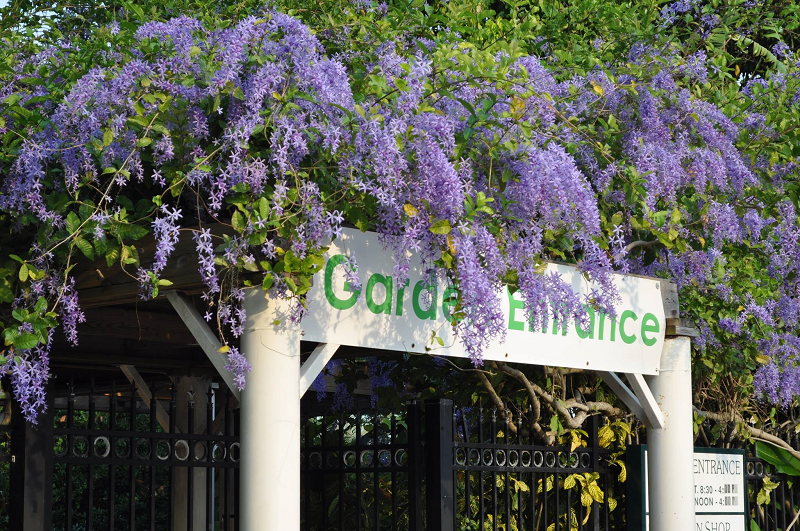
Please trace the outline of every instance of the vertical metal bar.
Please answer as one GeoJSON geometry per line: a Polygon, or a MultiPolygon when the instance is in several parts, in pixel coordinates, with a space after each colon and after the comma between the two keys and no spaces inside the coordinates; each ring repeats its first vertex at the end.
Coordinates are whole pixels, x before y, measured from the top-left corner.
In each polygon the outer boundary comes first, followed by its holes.
{"type": "MultiPolygon", "coordinates": [[[[231,520],[232,512],[237,509],[229,504],[229,500],[233,500],[232,494],[233,488],[233,471],[229,468],[225,468],[224,475],[225,473],[225,501],[224,522],[223,531],[232,531],[231,520]]],[[[225,436],[233,435],[233,418],[232,395],[229,390],[226,394],[225,436]]],[[[228,456],[228,460],[232,460],[232,456],[228,456]]]]}
{"type": "MultiPolygon", "coordinates": [[[[212,450],[214,445],[211,439],[206,442],[206,462],[212,466],[205,467],[206,483],[206,531],[213,531],[213,508],[214,504],[213,493],[213,470],[212,450]]],[[[210,435],[217,436],[211,433],[213,422],[213,418],[214,392],[210,381],[207,393],[206,414],[206,432],[210,435]]]]}
{"type": "MultiPolygon", "coordinates": [[[[94,448],[95,442],[93,433],[89,433],[91,435],[87,438],[88,442],[87,455],[89,459],[89,464],[87,468],[87,506],[86,527],[87,531],[93,531],[94,492],[94,465],[92,464],[94,456],[94,448]]],[[[94,430],[95,416],[95,400],[94,379],[92,376],[90,380],[89,397],[89,409],[88,428],[90,431],[94,430]]]]}
{"type": "MultiPolygon", "coordinates": [[[[73,527],[72,525],[73,513],[73,506],[72,465],[68,463],[66,467],[66,530],[71,531],[73,527]]],[[[74,390],[74,377],[70,377],[69,388],[67,418],[67,428],[72,429],[74,425],[74,401],[75,397],[74,390]]],[[[73,443],[74,445],[73,435],[67,434],[67,457],[72,457],[73,453],[73,443]]]]}
{"type": "Polygon", "coordinates": [[[510,471],[508,466],[510,447],[510,424],[508,416],[507,414],[505,418],[504,440],[506,448],[505,451],[506,466],[507,468],[505,474],[505,521],[507,530],[511,529],[511,507],[510,484],[510,471]]]}
{"type": "Polygon", "coordinates": [[[362,491],[361,486],[361,419],[360,407],[356,406],[356,431],[355,438],[357,451],[356,452],[356,485],[357,507],[356,511],[357,521],[357,531],[361,531],[362,529],[361,506],[360,499],[362,491]]]}
{"type": "MultiPolygon", "coordinates": [[[[136,431],[136,380],[131,380],[129,411],[129,427],[130,431],[129,444],[129,457],[132,464],[135,458],[136,442],[134,435],[136,431]]],[[[135,517],[136,509],[135,505],[136,499],[136,468],[134,464],[129,465],[129,527],[130,531],[135,531],[135,517]]]]}
{"type": "MultiPolygon", "coordinates": [[[[109,464],[108,467],[109,472],[108,511],[109,531],[114,531],[115,523],[115,500],[116,466],[113,464],[109,464]]],[[[109,400],[109,424],[112,434],[116,429],[116,416],[117,394],[115,382],[112,378],[109,400]]],[[[113,459],[115,448],[115,438],[109,435],[110,455],[113,459]]]]}
{"type": "MultiPolygon", "coordinates": [[[[177,439],[173,437],[170,441],[170,446],[169,459],[172,463],[169,468],[168,510],[169,531],[174,531],[175,525],[174,503],[175,501],[175,466],[174,462],[176,458],[176,447],[177,439]]],[[[170,390],[170,404],[169,402],[170,417],[169,432],[173,435],[177,435],[176,430],[176,407],[175,384],[173,383],[170,390]]]]}
{"type": "Polygon", "coordinates": [[[373,436],[372,440],[373,448],[373,459],[372,463],[373,467],[373,488],[374,504],[373,509],[374,531],[379,531],[380,527],[379,514],[379,508],[380,502],[379,489],[380,471],[378,466],[379,456],[379,451],[378,447],[379,443],[380,423],[377,409],[374,409],[373,414],[373,436]]]}
{"type": "Polygon", "coordinates": [[[193,465],[195,457],[195,447],[193,435],[195,435],[194,426],[195,411],[194,392],[193,386],[190,386],[188,408],[188,427],[187,440],[189,448],[188,454],[187,465],[187,531],[193,531],[194,523],[194,470],[193,465]]]}
{"type": "Polygon", "coordinates": [[[151,531],[155,531],[156,505],[156,486],[155,475],[156,469],[152,463],[156,457],[156,440],[154,437],[156,430],[156,406],[157,402],[155,381],[151,385],[151,394],[149,418],[150,441],[150,457],[151,463],[149,467],[149,519],[151,531]]]}
{"type": "Polygon", "coordinates": [[[421,401],[413,401],[407,406],[408,422],[408,438],[407,443],[410,461],[407,478],[409,497],[409,531],[422,531],[422,478],[423,474],[422,465],[423,455],[421,437],[421,401]]]}
{"type": "MultiPolygon", "coordinates": [[[[554,521],[555,525],[555,531],[559,531],[561,529],[560,520],[560,497],[559,486],[560,474],[556,473],[554,476],[553,486],[555,498],[555,517],[554,521]]],[[[555,466],[558,467],[559,463],[558,452],[555,452],[556,458],[555,466]]]]}
{"type": "MultiPolygon", "coordinates": [[[[465,485],[464,489],[465,495],[465,516],[468,520],[472,518],[471,509],[471,479],[469,453],[470,449],[469,447],[465,447],[465,464],[464,477],[465,485]]],[[[463,430],[463,437],[465,444],[470,442],[467,418],[463,406],[460,408],[463,430]]]]}
{"type": "Polygon", "coordinates": [[[389,465],[392,467],[391,478],[391,485],[392,519],[392,531],[397,531],[397,480],[395,468],[396,463],[395,462],[394,457],[396,449],[396,439],[397,435],[396,414],[394,408],[392,408],[391,413],[390,438],[390,449],[389,453],[390,459],[389,465]]]}
{"type": "Polygon", "coordinates": [[[427,470],[426,478],[427,490],[427,517],[428,529],[447,531],[454,529],[454,507],[453,440],[452,426],[453,404],[452,400],[434,399],[425,401],[426,448],[427,458],[426,466],[427,470]]]}
{"type": "Polygon", "coordinates": [[[321,486],[322,490],[321,494],[322,506],[322,529],[327,530],[328,525],[327,496],[326,473],[325,474],[326,460],[326,435],[327,431],[326,424],[326,418],[325,411],[323,411],[321,419],[321,464],[320,468],[321,480],[321,486]]]}
{"type": "MultiPolygon", "coordinates": [[[[523,519],[524,515],[523,508],[523,490],[517,490],[517,529],[525,529],[523,519]]],[[[522,420],[523,416],[520,412],[517,422],[517,445],[521,447],[524,443],[522,439],[522,420]]],[[[524,477],[521,471],[517,471],[516,477],[519,481],[523,481],[524,477]]],[[[517,453],[519,458],[519,449],[517,453]]]]}
{"type": "MultiPolygon", "coordinates": [[[[496,471],[492,471],[492,506],[493,516],[492,520],[493,524],[493,531],[498,531],[498,518],[499,514],[498,507],[497,479],[497,475],[496,471]]],[[[492,410],[491,434],[491,438],[493,458],[493,463],[496,467],[496,461],[494,458],[495,447],[497,443],[496,439],[497,433],[497,425],[496,421],[497,413],[497,409],[495,405],[492,410]]]]}
{"type": "Polygon", "coordinates": [[[340,412],[339,416],[338,435],[338,443],[339,449],[337,453],[338,459],[338,464],[337,466],[339,470],[338,479],[339,499],[338,503],[339,519],[339,530],[344,531],[345,496],[344,482],[346,477],[343,459],[345,449],[344,444],[344,428],[345,416],[343,412],[340,412]]]}
{"type": "Polygon", "coordinates": [[[547,484],[550,475],[549,471],[542,474],[542,488],[543,496],[542,515],[544,519],[543,525],[544,525],[543,529],[549,529],[549,509],[548,502],[549,494],[547,484]]]}
{"type": "MultiPolygon", "coordinates": [[[[484,485],[484,472],[481,470],[478,471],[479,477],[479,489],[478,493],[480,506],[480,530],[485,531],[485,518],[484,485]]],[[[482,402],[479,402],[479,419],[478,423],[479,439],[481,446],[479,450],[479,464],[482,464],[483,458],[484,429],[483,422],[483,413],[482,402]]]]}

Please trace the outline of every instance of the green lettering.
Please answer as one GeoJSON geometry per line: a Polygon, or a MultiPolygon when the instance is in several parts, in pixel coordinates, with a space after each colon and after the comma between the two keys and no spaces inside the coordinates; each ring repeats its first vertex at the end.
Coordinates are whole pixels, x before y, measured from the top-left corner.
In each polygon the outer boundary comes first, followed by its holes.
{"type": "Polygon", "coordinates": [[[625,328],[624,328],[626,320],[631,319],[635,321],[639,319],[633,311],[629,310],[622,311],[622,314],[620,320],[620,336],[625,344],[632,344],[636,339],[636,335],[629,335],[625,332],[625,328]]]}
{"type": "Polygon", "coordinates": [[[442,307],[442,312],[445,319],[450,320],[452,319],[452,314],[453,308],[457,305],[458,301],[458,290],[452,286],[448,286],[445,290],[443,294],[442,307]]]}
{"type": "Polygon", "coordinates": [[[656,333],[660,332],[660,326],[656,317],[651,313],[646,313],[642,319],[641,332],[641,337],[644,344],[649,347],[654,345],[657,341],[657,338],[653,337],[647,337],[645,333],[656,333]]]}
{"type": "Polygon", "coordinates": [[[412,306],[415,314],[418,318],[423,320],[427,319],[434,320],[436,319],[437,309],[436,303],[437,297],[437,288],[435,282],[425,283],[422,281],[418,281],[414,287],[412,298],[412,306]],[[423,290],[430,291],[433,300],[428,309],[422,309],[419,303],[419,296],[423,290]]]}
{"type": "Polygon", "coordinates": [[[347,299],[340,299],[335,293],[333,287],[333,275],[335,267],[344,263],[348,260],[346,256],[342,255],[335,255],[330,258],[326,264],[325,268],[324,283],[324,289],[326,297],[330,305],[336,309],[341,310],[346,310],[352,308],[358,300],[359,290],[350,290],[348,285],[344,286],[346,291],[352,291],[352,295],[347,299]]]}
{"type": "Polygon", "coordinates": [[[365,296],[368,309],[376,314],[384,313],[389,315],[391,311],[393,288],[393,280],[391,276],[387,277],[381,274],[376,273],[371,276],[367,283],[365,296]],[[385,289],[384,301],[380,304],[375,303],[373,295],[374,289],[377,284],[383,285],[385,289]]]}
{"type": "Polygon", "coordinates": [[[587,312],[589,316],[589,326],[588,330],[584,330],[581,328],[580,321],[576,319],[575,324],[576,332],[581,339],[594,339],[595,313],[594,308],[584,304],[584,308],[587,312]]]}
{"type": "Polygon", "coordinates": [[[515,319],[515,311],[524,309],[524,302],[516,299],[509,289],[507,287],[507,291],[509,300],[509,318],[508,329],[513,330],[524,331],[524,322],[515,319]]]}
{"type": "Polygon", "coordinates": [[[404,296],[404,292],[405,288],[408,284],[408,278],[398,289],[395,310],[395,315],[402,316],[403,310],[404,296]]]}
{"type": "Polygon", "coordinates": [[[610,341],[614,342],[616,339],[616,333],[617,319],[618,318],[614,317],[609,319],[611,319],[611,326],[610,341]]]}
{"type": "Polygon", "coordinates": [[[598,312],[597,315],[599,325],[598,330],[598,340],[602,340],[603,338],[604,324],[606,315],[602,312],[598,312]]]}

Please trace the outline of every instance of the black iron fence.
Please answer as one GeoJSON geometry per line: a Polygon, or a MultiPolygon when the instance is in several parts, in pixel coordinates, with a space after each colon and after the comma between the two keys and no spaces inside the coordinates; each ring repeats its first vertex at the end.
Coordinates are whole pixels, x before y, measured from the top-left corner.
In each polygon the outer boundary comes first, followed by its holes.
{"type": "Polygon", "coordinates": [[[93,379],[82,383],[71,379],[68,385],[53,390],[56,397],[53,411],[52,500],[51,529],[56,530],[137,530],[141,529],[232,530],[237,529],[236,492],[238,481],[239,440],[235,427],[235,412],[231,398],[208,385],[206,389],[190,389],[185,397],[176,397],[176,386],[168,382],[119,386],[113,380],[102,387],[96,385],[93,379]]]}
{"type": "MultiPolygon", "coordinates": [[[[455,406],[447,399],[413,403],[398,411],[379,411],[366,404],[351,411],[334,411],[323,404],[304,403],[301,439],[301,529],[305,531],[424,531],[608,531],[626,528],[625,465],[619,445],[605,440],[609,428],[601,417],[590,418],[580,443],[554,447],[537,444],[526,413],[517,409],[511,422],[493,408],[455,406]]],[[[46,529],[70,531],[144,529],[237,530],[238,468],[237,403],[214,387],[186,390],[168,380],[145,385],[91,380],[65,382],[51,391],[54,401],[36,430],[17,420],[8,426],[0,413],[0,531],[24,529],[19,520],[33,510],[30,502],[19,503],[20,492],[45,487],[46,529]],[[38,454],[35,447],[50,440],[49,453],[38,454]],[[44,474],[25,472],[38,464],[44,474]]],[[[759,459],[747,457],[749,531],[784,531],[797,524],[800,494],[795,478],[783,476],[759,459]]]]}
{"type": "Polygon", "coordinates": [[[304,407],[301,438],[301,489],[302,503],[301,530],[389,530],[393,531],[415,529],[411,524],[415,505],[411,499],[415,492],[415,482],[411,466],[416,459],[412,445],[412,434],[416,431],[414,410],[382,412],[368,406],[350,411],[334,411],[324,405],[309,404],[304,407]]]}

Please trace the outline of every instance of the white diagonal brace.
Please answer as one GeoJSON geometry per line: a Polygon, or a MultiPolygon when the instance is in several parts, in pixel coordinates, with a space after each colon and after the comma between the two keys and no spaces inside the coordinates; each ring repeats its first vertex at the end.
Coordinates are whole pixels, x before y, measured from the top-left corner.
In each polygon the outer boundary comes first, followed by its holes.
{"type": "Polygon", "coordinates": [[[636,395],[627,386],[614,372],[602,371],[597,371],[597,373],[612,390],[626,405],[634,415],[642,421],[647,422],[647,418],[640,402],[636,395]]]}
{"type": "Polygon", "coordinates": [[[340,345],[331,343],[321,343],[315,349],[300,368],[300,399],[308,389],[336,352],[340,345]]]}
{"type": "Polygon", "coordinates": [[[240,393],[234,382],[233,374],[225,368],[227,357],[220,350],[222,344],[194,306],[186,297],[175,291],[167,291],[166,296],[174,308],[218,372],[236,399],[240,402],[240,393]]]}
{"type": "MultiPolygon", "coordinates": [[[[133,383],[135,381],[138,394],[148,408],[150,405],[153,394],[136,368],[132,365],[120,365],[119,367],[125,375],[129,382],[133,383]]],[[[170,423],[168,414],[162,405],[156,400],[156,418],[159,424],[165,432],[169,433],[169,427],[170,423]]],[[[115,398],[111,397],[112,401],[115,398]]]]}
{"type": "Polygon", "coordinates": [[[629,383],[637,397],[645,414],[647,427],[664,430],[665,424],[665,417],[658,403],[654,397],[642,374],[626,374],[629,383]]]}

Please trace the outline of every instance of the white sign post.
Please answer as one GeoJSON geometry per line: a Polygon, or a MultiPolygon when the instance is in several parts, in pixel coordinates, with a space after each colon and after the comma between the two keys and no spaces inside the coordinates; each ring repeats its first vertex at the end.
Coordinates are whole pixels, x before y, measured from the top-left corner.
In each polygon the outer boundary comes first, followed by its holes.
{"type": "MultiPolygon", "coordinates": [[[[746,531],[746,498],[747,497],[745,450],[732,450],[709,448],[694,448],[692,470],[694,481],[693,503],[695,519],[695,531],[746,531]]],[[[626,458],[629,473],[628,480],[628,499],[630,506],[628,512],[628,531],[638,530],[650,531],[650,500],[654,496],[648,487],[648,471],[650,467],[646,445],[629,447],[626,458]],[[643,513],[635,510],[639,503],[643,503],[643,513]]]]}

